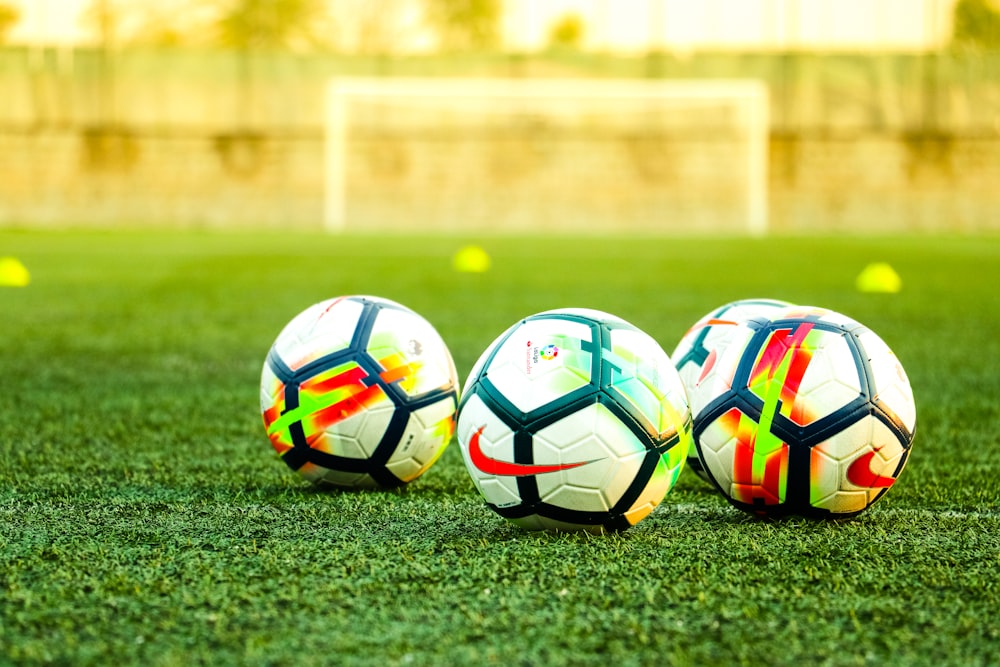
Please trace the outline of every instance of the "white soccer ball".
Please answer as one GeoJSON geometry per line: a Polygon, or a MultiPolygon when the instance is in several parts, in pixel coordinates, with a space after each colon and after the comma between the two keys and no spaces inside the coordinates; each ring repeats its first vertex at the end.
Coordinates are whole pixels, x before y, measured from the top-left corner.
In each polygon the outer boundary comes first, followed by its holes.
{"type": "Polygon", "coordinates": [[[800,515],[825,518],[847,518],[857,515],[885,495],[903,470],[911,449],[916,420],[916,410],[911,387],[901,363],[886,344],[871,330],[843,315],[821,308],[791,307],[774,314],[770,320],[750,319],[736,326],[727,347],[717,362],[709,401],[694,418],[695,443],[709,479],[735,507],[760,516],[800,515]]]}
{"type": "MultiPolygon", "coordinates": [[[[711,390],[719,356],[727,347],[739,324],[753,318],[768,318],[775,313],[793,304],[773,299],[753,298],[729,302],[705,314],[686,332],[670,355],[687,393],[692,415],[696,416],[711,397],[711,390]]],[[[704,480],[708,480],[695,448],[691,447],[687,463],[689,468],[704,480]]]]}
{"type": "Polygon", "coordinates": [[[292,319],[279,334],[267,356],[261,375],[260,405],[267,434],[275,450],[288,466],[312,482],[351,488],[394,487],[420,477],[439,457],[453,437],[458,397],[458,378],[451,354],[438,332],[421,315],[393,301],[371,296],[345,296],[316,303],[292,319]]]}
{"type": "Polygon", "coordinates": [[[464,388],[457,433],[465,465],[485,503],[499,515],[526,529],[581,530],[596,532],[625,530],[647,516],[672,488],[684,464],[690,443],[690,414],[681,382],[668,356],[650,336],[618,317],[586,308],[547,311],[523,319],[501,334],[478,359],[464,388]]]}

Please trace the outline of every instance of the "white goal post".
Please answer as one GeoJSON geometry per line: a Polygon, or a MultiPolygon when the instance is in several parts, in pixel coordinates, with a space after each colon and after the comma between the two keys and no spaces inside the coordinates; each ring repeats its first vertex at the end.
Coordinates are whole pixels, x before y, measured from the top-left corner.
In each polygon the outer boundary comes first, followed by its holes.
{"type": "Polygon", "coordinates": [[[766,234],[768,227],[768,172],[769,102],[767,86],[760,80],[667,80],[375,78],[339,78],[328,83],[325,129],[324,221],[327,231],[417,228],[444,231],[557,231],[716,232],[766,234]]]}

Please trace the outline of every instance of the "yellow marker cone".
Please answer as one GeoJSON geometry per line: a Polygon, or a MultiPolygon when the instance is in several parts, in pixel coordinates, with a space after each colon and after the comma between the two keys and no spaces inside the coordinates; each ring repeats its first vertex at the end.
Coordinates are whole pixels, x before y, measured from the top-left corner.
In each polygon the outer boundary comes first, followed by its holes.
{"type": "Polygon", "coordinates": [[[871,293],[898,293],[902,287],[902,282],[900,276],[888,263],[876,262],[865,267],[856,279],[856,286],[859,291],[871,293]]]}
{"type": "Polygon", "coordinates": [[[476,245],[469,245],[460,249],[453,257],[452,263],[455,271],[470,273],[481,273],[487,271],[491,265],[491,259],[487,252],[481,247],[476,245]]]}
{"type": "Polygon", "coordinates": [[[0,286],[19,287],[27,286],[30,282],[30,275],[24,264],[14,257],[0,257],[0,286]]]}

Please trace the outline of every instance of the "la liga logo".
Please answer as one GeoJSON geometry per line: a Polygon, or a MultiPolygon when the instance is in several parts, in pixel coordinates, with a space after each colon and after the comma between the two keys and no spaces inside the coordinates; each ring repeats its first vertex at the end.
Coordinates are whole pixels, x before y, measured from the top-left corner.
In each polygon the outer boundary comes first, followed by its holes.
{"type": "Polygon", "coordinates": [[[556,358],[559,353],[559,347],[553,344],[550,344],[539,347],[534,345],[531,341],[527,341],[526,351],[525,368],[526,374],[531,375],[533,367],[541,361],[550,361],[556,358]]]}

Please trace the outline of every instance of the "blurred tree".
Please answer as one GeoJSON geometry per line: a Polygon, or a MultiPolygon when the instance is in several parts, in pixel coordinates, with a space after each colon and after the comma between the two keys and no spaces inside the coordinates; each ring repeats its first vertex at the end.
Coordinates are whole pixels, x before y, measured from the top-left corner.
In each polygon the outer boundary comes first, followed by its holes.
{"type": "Polygon", "coordinates": [[[5,43],[7,39],[9,31],[20,21],[20,12],[18,8],[7,3],[0,2],[0,44],[5,43]]]}
{"type": "Polygon", "coordinates": [[[221,45],[243,50],[260,49],[281,49],[304,50],[328,45],[329,14],[325,0],[215,0],[221,3],[222,12],[216,28],[218,41],[221,45]]]}
{"type": "Polygon", "coordinates": [[[97,34],[102,47],[107,48],[114,42],[120,29],[122,10],[116,3],[108,0],[96,0],[83,15],[84,22],[89,23],[97,34]]]}
{"type": "Polygon", "coordinates": [[[484,49],[495,48],[500,42],[500,19],[502,12],[502,0],[425,0],[426,17],[431,27],[437,34],[442,48],[455,50],[484,49]]]}
{"type": "Polygon", "coordinates": [[[329,44],[330,20],[326,0],[176,0],[166,3],[149,0],[92,0],[83,18],[103,43],[113,42],[120,45],[137,43],[158,46],[220,46],[244,51],[265,50],[305,50],[329,44]]]}
{"type": "MultiPolygon", "coordinates": [[[[102,48],[107,49],[124,45],[136,41],[144,42],[144,32],[147,26],[154,26],[158,17],[154,15],[148,2],[138,2],[126,0],[92,0],[80,17],[82,24],[93,33],[102,48]]],[[[183,14],[175,9],[172,16],[157,28],[165,30],[172,25],[176,16],[183,14]]]]}
{"type": "Polygon", "coordinates": [[[219,10],[200,0],[173,1],[168,3],[144,1],[138,2],[134,1],[128,6],[129,22],[133,27],[128,36],[129,42],[160,47],[200,46],[209,42],[213,32],[212,27],[218,20],[219,10]]]}
{"type": "Polygon", "coordinates": [[[572,14],[566,14],[554,22],[550,28],[549,33],[549,46],[555,48],[560,48],[577,49],[581,46],[584,34],[584,24],[582,20],[578,15],[572,14]]]}
{"type": "MultiPolygon", "coordinates": [[[[331,9],[336,19],[335,30],[331,31],[331,45],[346,52],[371,55],[383,55],[397,52],[411,41],[412,23],[417,23],[417,30],[421,29],[420,23],[419,4],[413,14],[402,10],[400,0],[331,0],[331,9]]],[[[408,10],[414,3],[406,3],[408,10]]]]}
{"type": "Polygon", "coordinates": [[[97,36],[99,46],[97,63],[98,119],[87,142],[88,146],[93,148],[94,164],[99,165],[105,162],[103,157],[106,152],[113,153],[113,150],[105,150],[105,145],[114,145],[117,139],[109,128],[117,125],[117,58],[115,54],[116,46],[120,44],[122,21],[124,15],[122,0],[94,0],[82,16],[82,20],[97,36]]]}
{"type": "Polygon", "coordinates": [[[980,49],[1000,49],[1000,10],[992,0],[958,0],[954,8],[952,41],[954,46],[961,48],[980,49]]]}

